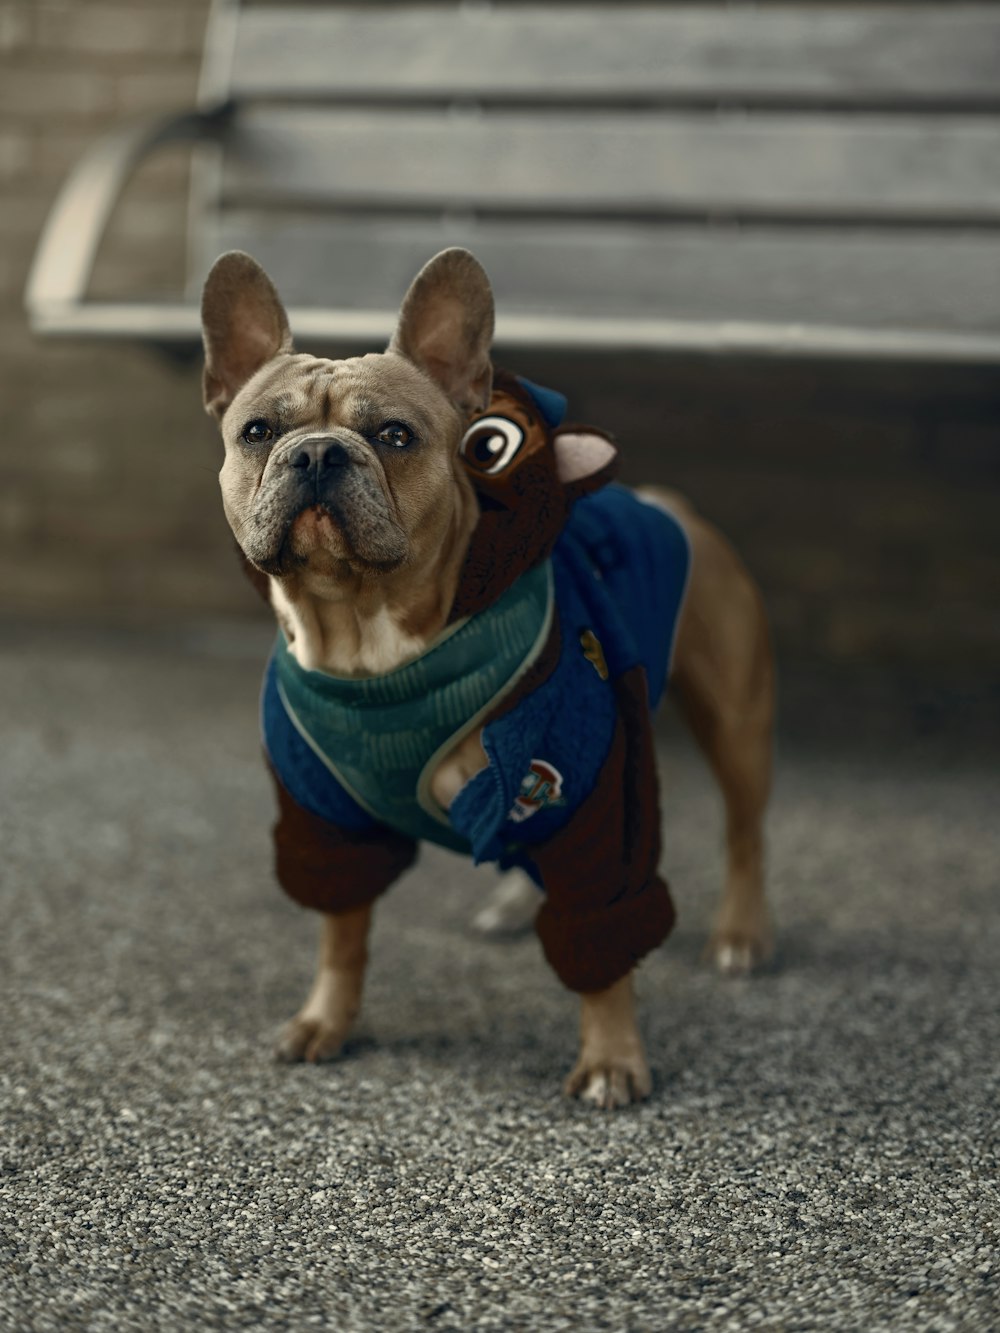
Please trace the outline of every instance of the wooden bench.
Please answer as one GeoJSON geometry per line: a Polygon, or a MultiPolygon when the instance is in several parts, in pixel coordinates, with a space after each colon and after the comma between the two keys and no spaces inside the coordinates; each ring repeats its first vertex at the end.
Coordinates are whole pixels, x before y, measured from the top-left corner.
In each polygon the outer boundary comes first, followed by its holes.
{"type": "Polygon", "coordinates": [[[305,344],[374,345],[388,337],[400,296],[420,263],[445,244],[466,244],[484,261],[496,288],[501,346],[641,349],[978,363],[1000,363],[1000,7],[993,4],[775,5],[523,4],[265,4],[217,0],[209,22],[198,109],[172,118],[125,127],[92,149],[66,182],[40,241],[26,296],[32,326],[41,334],[130,339],[184,349],[198,339],[197,295],[204,272],[220,250],[248,249],[270,270],[289,305],[293,330],[305,344]],[[188,285],[177,301],[96,302],[87,298],[89,275],[111,208],[135,164],[155,147],[179,139],[195,140],[188,285]]]}

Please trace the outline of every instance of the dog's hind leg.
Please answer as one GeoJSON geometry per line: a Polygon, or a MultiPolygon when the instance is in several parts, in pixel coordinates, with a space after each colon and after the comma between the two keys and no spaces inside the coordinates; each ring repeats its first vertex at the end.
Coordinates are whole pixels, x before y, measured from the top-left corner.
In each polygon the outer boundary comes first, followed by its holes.
{"type": "Polygon", "coordinates": [[[771,754],[770,708],[762,697],[747,697],[742,706],[717,708],[718,701],[706,696],[697,682],[677,680],[678,696],[685,715],[706,754],[720,786],[725,803],[727,865],[724,891],[705,953],[724,973],[742,975],[769,958],[772,951],[772,933],[765,895],[763,822],[770,784],[771,754]]]}
{"type": "Polygon", "coordinates": [[[368,956],[367,941],[373,909],[369,904],[342,913],[324,914],[317,971],[311,991],[301,1010],[285,1027],[279,1039],[275,1053],[278,1059],[288,1062],[301,1061],[318,1062],[335,1058],[339,1054],[360,1007],[364,976],[368,956]]]}
{"type": "Polygon", "coordinates": [[[760,592],[730,544],[675,494],[651,489],[646,494],[674,512],[686,530],[692,546],[692,571],[675,644],[672,680],[678,702],[719,783],[725,803],[727,864],[724,892],[706,952],[723,972],[741,974],[767,959],[772,951],[772,933],[765,896],[763,823],[771,782],[774,705],[774,670],[768,628],[760,592]]]}

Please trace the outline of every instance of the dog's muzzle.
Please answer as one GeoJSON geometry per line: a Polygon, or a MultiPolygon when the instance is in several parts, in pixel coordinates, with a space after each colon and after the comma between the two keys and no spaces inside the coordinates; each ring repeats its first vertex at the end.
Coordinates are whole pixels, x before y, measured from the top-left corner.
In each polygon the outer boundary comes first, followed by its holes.
{"type": "Polygon", "coordinates": [[[282,455],[274,459],[265,499],[269,531],[280,540],[270,565],[256,561],[266,572],[276,572],[279,566],[284,567],[284,543],[299,515],[318,505],[334,523],[360,562],[378,569],[394,569],[408,553],[407,537],[396,521],[363,442],[330,434],[317,434],[290,441],[282,455]]]}

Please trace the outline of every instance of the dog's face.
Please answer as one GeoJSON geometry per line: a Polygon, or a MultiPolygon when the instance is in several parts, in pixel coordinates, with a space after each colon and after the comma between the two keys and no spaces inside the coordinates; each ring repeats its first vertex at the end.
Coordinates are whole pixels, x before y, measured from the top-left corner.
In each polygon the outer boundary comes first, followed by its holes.
{"type": "Polygon", "coordinates": [[[460,440],[468,417],[490,401],[493,304],[486,274],[468,252],[453,249],[436,256],[418,275],[404,300],[396,332],[387,352],[338,361],[294,353],[285,313],[270,280],[251,257],[235,252],[218,259],[206,282],[202,308],[206,357],[205,408],[220,422],[226,457],[220,476],[225,511],[237,541],[252,564],[265,573],[281,577],[301,572],[322,580],[394,571],[430,549],[450,513],[460,440]]]}
{"type": "Polygon", "coordinates": [[[305,566],[320,574],[339,562],[376,573],[397,569],[410,555],[411,537],[434,510],[435,497],[448,485],[459,427],[458,414],[442,393],[403,357],[375,355],[334,362],[299,354],[274,358],[239,391],[222,423],[226,454],[220,477],[226,515],[247,557],[266,574],[283,575],[305,566]]]}

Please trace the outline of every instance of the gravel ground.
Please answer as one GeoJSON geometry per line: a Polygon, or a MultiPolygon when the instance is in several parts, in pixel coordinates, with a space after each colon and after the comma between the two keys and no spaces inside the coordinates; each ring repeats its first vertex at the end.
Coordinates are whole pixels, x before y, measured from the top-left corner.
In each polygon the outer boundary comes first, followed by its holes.
{"type": "Polygon", "coordinates": [[[433,849],[395,891],[379,916],[365,1012],[348,1058],[326,1068],[280,1068],[268,1057],[272,1031],[299,1005],[310,977],[316,925],[270,885],[270,796],[258,758],[255,715],[261,631],[111,636],[9,631],[1,644],[3,901],[0,1096],[0,1328],[14,1330],[300,1329],[569,1330],[745,1329],[988,1330],[1000,1327],[998,1145],[998,700],[986,691],[908,689],[882,678],[844,682],[807,674],[786,682],[780,774],[771,821],[772,883],[782,951],[774,971],[750,982],[722,982],[698,963],[719,876],[716,797],[697,757],[673,722],[663,728],[666,864],[682,916],[674,938],[642,968],[639,989],[656,1086],[648,1104],[611,1116],[562,1100],[558,1087],[574,1056],[575,1003],[547,971],[533,937],[493,945],[471,937],[468,924],[492,877],[433,849]]]}

